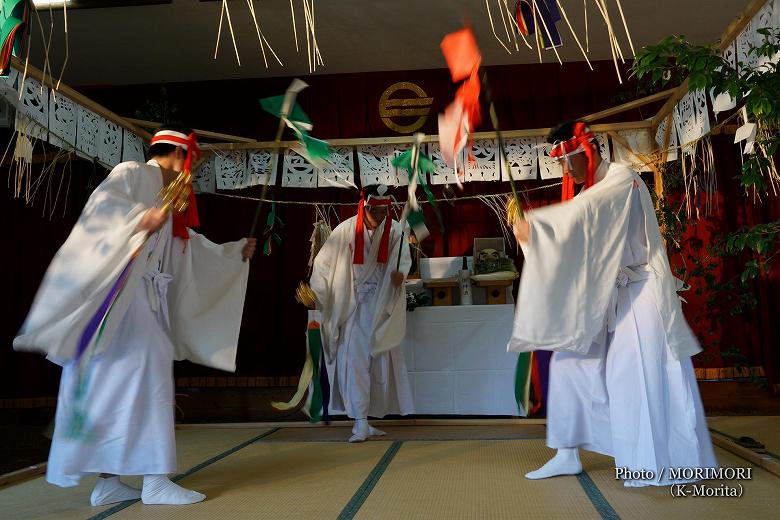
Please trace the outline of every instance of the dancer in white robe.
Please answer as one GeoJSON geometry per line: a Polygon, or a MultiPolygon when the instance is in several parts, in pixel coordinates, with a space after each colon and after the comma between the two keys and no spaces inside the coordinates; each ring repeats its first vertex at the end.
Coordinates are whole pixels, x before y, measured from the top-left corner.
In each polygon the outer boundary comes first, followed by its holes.
{"type": "Polygon", "coordinates": [[[365,186],[357,215],[341,223],[335,228],[315,259],[310,284],[323,311],[322,332],[326,364],[331,385],[330,409],[333,414],[344,413],[356,421],[349,442],[361,442],[370,437],[384,435],[382,431],[369,425],[367,417],[382,417],[387,414],[413,414],[413,401],[403,353],[399,347],[405,334],[406,304],[404,280],[411,265],[409,247],[400,223],[393,221],[388,212],[390,202],[385,186],[365,186]]]}
{"type": "Polygon", "coordinates": [[[516,219],[514,230],[526,258],[521,279],[513,335],[508,347],[512,351],[556,350],[551,359],[548,397],[547,444],[558,452],[545,466],[526,475],[529,480],[580,473],[579,447],[614,457],[616,466],[632,472],[622,472],[625,487],[688,482],[670,478],[669,468],[717,468],[690,357],[701,350],[683,315],[649,192],[641,178],[627,167],[602,160],[585,123],[567,122],[554,129],[548,137],[564,168],[564,191],[573,195],[573,182],[592,186],[570,201],[529,212],[526,219],[516,219]]]}
{"type": "Polygon", "coordinates": [[[53,361],[63,366],[53,439],[47,469],[47,481],[62,487],[75,486],[86,475],[99,474],[91,499],[92,506],[139,498],[148,504],[183,504],[201,501],[205,496],[172,483],[166,475],[175,471],[173,360],[183,359],[229,371],[235,370],[235,355],[249,267],[241,258],[251,258],[255,248],[254,239],[218,245],[185,227],[197,219],[194,206],[175,218],[159,210],[158,192],[182,170],[186,150],[194,147],[194,137],[184,132],[162,130],[153,137],[148,164],[129,162],[118,165],[92,194],[70,236],[51,263],[28,316],[13,346],[18,349],[44,352],[53,361]],[[148,233],[150,237],[131,269],[126,286],[113,305],[99,335],[90,344],[96,354],[86,361],[86,386],[81,394],[75,390],[81,379],[75,358],[78,339],[132,254],[148,233]],[[119,475],[144,475],[143,490],[136,490],[120,482],[119,475]],[[78,424],[78,413],[84,414],[85,424],[78,424]]]}

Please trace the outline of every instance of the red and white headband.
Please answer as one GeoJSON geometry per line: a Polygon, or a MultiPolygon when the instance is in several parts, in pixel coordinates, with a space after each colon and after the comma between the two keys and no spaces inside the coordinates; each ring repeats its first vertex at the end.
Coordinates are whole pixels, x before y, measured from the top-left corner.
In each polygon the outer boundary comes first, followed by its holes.
{"type": "Polygon", "coordinates": [[[553,144],[550,153],[550,157],[562,159],[584,152],[584,143],[591,143],[595,137],[588,129],[580,135],[576,135],[566,141],[558,142],[553,144]]]}
{"type": "MultiPolygon", "coordinates": [[[[585,122],[577,121],[574,125],[572,137],[565,141],[554,143],[550,152],[550,156],[554,158],[563,159],[567,165],[567,168],[572,168],[568,158],[574,155],[583,152],[587,155],[587,166],[585,184],[586,189],[592,186],[595,181],[596,151],[591,144],[595,137],[585,122]]],[[[562,187],[562,200],[565,201],[574,197],[574,179],[564,171],[562,187]]]]}
{"type": "Polygon", "coordinates": [[[192,140],[185,134],[180,132],[169,130],[160,130],[154,134],[150,142],[151,146],[158,143],[175,145],[180,147],[187,151],[192,140]]]}

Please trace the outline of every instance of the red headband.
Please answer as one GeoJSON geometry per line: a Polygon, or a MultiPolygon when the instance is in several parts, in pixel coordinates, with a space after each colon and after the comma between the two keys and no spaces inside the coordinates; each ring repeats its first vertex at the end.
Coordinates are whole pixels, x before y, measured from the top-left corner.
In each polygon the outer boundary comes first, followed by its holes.
{"type": "MultiPolygon", "coordinates": [[[[556,158],[564,158],[581,148],[584,152],[588,160],[585,184],[585,190],[594,184],[595,176],[595,150],[591,142],[594,137],[594,135],[584,122],[577,122],[574,126],[572,138],[553,146],[549,156],[556,158]]],[[[574,197],[574,179],[568,175],[564,174],[562,185],[562,201],[569,200],[574,197]]]]}
{"type": "MultiPolygon", "coordinates": [[[[369,196],[367,202],[361,192],[361,199],[359,203],[355,231],[355,248],[353,254],[353,264],[364,264],[364,209],[366,205],[373,206],[384,206],[389,207],[392,202],[390,198],[380,198],[369,196]]],[[[378,254],[377,261],[380,263],[387,263],[389,250],[389,242],[392,219],[389,213],[385,218],[382,240],[378,254]]]]}
{"type": "Polygon", "coordinates": [[[190,143],[190,137],[183,133],[171,130],[160,130],[153,136],[149,144],[153,145],[159,143],[169,144],[182,147],[186,150],[188,150],[190,143]]]}

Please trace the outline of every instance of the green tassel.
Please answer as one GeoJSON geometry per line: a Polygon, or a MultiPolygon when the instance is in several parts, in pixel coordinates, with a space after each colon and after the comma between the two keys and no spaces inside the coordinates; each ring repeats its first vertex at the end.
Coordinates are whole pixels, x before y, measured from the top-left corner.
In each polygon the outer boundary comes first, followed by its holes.
{"type": "Polygon", "coordinates": [[[532,353],[527,352],[518,354],[518,359],[516,367],[515,384],[515,398],[519,408],[523,410],[527,415],[529,412],[530,384],[532,361],[532,353]]]}

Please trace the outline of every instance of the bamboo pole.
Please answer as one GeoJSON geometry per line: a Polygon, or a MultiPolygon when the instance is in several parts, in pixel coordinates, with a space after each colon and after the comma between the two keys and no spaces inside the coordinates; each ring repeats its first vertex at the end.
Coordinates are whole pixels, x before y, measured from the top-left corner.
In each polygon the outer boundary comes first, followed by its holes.
{"type": "MultiPolygon", "coordinates": [[[[202,144],[201,149],[206,150],[244,150],[290,148],[296,145],[298,141],[254,141],[256,142],[202,144]]],[[[410,144],[414,142],[414,136],[399,136],[396,137],[356,138],[327,140],[331,146],[349,146],[391,144],[410,144]]],[[[590,125],[591,131],[598,133],[619,130],[649,129],[651,126],[649,121],[634,121],[636,122],[614,123],[590,125]]],[[[545,136],[550,132],[551,128],[537,128],[520,130],[502,131],[500,135],[504,138],[515,138],[545,136]]],[[[481,139],[493,139],[498,136],[495,131],[471,133],[470,137],[476,140],[481,139]]],[[[423,138],[423,142],[438,142],[438,135],[427,135],[423,138]]]]}
{"type": "MultiPolygon", "coordinates": [[[[73,101],[139,136],[148,141],[151,137],[150,133],[135,125],[89,98],[65,84],[61,84],[56,89],[53,80],[49,77],[44,77],[43,72],[35,67],[27,64],[27,76],[37,80],[49,88],[55,90],[73,101]]],[[[21,62],[17,57],[11,57],[11,65],[22,73],[25,69],[25,63],[21,62]]]]}
{"type": "MultiPolygon", "coordinates": [[[[607,132],[614,142],[615,141],[622,147],[639,159],[644,164],[651,168],[654,174],[657,174],[657,169],[654,164],[651,157],[649,157],[646,155],[633,149],[625,138],[619,134],[615,131],[611,131],[607,132]]],[[[651,130],[648,127],[646,130],[647,131],[651,130]]]]}
{"type": "MultiPolygon", "coordinates": [[[[664,133],[662,154],[661,157],[661,164],[665,165],[667,161],[671,137],[672,125],[674,124],[672,115],[668,114],[666,121],[666,125],[664,133]]],[[[659,201],[664,197],[663,180],[659,170],[655,178],[655,190],[659,201]]]]}
{"type": "Polygon", "coordinates": [[[736,19],[731,22],[723,32],[720,38],[720,43],[719,47],[722,52],[733,43],[742,31],[750,22],[753,18],[770,0],[752,0],[738,15],[736,19]]]}
{"type": "Polygon", "coordinates": [[[652,118],[651,123],[652,128],[656,128],[664,118],[671,114],[672,111],[680,100],[688,91],[688,79],[686,78],[681,85],[676,88],[673,93],[655,116],[652,118]]]}
{"type": "MultiPolygon", "coordinates": [[[[225,141],[242,142],[255,142],[255,139],[227,134],[198,129],[191,129],[195,134],[201,137],[216,139],[220,139],[225,141]]],[[[130,118],[125,118],[126,121],[143,128],[153,129],[155,130],[165,125],[161,123],[130,118]]]]}
{"type": "Polygon", "coordinates": [[[590,122],[609,117],[659,101],[667,98],[673,95],[676,89],[673,88],[629,102],[579,118],[586,122],[590,122]]]}
{"type": "MultiPolygon", "coordinates": [[[[734,41],[745,27],[749,24],[752,19],[764,6],[770,0],[752,0],[740,13],[734,21],[725,29],[720,38],[719,48],[722,52],[734,41]]],[[[677,103],[688,91],[688,80],[686,79],[676,90],[674,94],[652,119],[653,128],[657,127],[662,119],[664,119],[672,110],[677,103]]]]}

